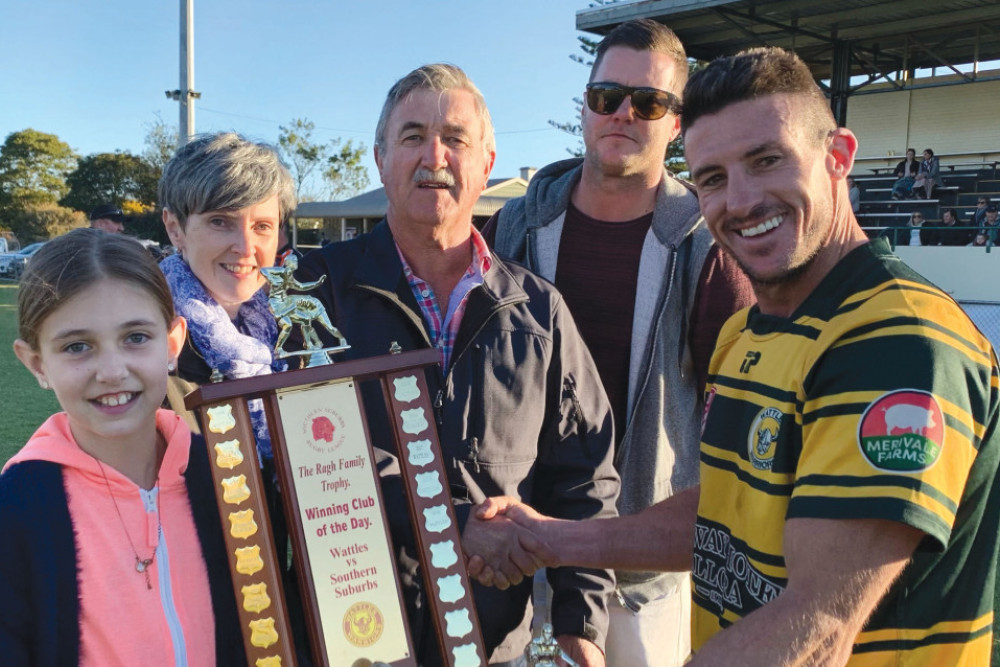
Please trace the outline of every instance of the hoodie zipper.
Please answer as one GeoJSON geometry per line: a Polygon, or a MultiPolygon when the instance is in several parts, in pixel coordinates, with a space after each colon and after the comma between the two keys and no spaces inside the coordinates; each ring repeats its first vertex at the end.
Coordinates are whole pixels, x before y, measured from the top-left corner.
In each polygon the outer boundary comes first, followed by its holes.
{"type": "MultiPolygon", "coordinates": [[[[649,337],[650,342],[657,340],[664,310],[672,292],[676,274],[677,256],[678,252],[676,244],[670,244],[670,263],[667,278],[666,288],[654,314],[649,337]]],[[[640,402],[639,400],[648,385],[652,370],[652,354],[650,351],[650,358],[646,360],[643,376],[635,394],[636,398],[628,418],[626,429],[621,438],[622,443],[626,442],[630,435],[632,429],[634,414],[640,402]]],[[[621,457],[624,452],[624,447],[618,447],[615,452],[614,463],[615,467],[620,469],[621,457]]],[[[652,344],[647,348],[652,350],[652,344]]]]}
{"type": "Polygon", "coordinates": [[[177,667],[188,667],[188,657],[183,629],[175,604],[172,587],[169,555],[158,507],[159,487],[149,490],[139,489],[141,499],[147,515],[147,524],[151,526],[150,521],[155,519],[158,534],[155,561],[157,565],[157,576],[160,594],[160,603],[168,629],[173,649],[174,663],[177,667]]]}

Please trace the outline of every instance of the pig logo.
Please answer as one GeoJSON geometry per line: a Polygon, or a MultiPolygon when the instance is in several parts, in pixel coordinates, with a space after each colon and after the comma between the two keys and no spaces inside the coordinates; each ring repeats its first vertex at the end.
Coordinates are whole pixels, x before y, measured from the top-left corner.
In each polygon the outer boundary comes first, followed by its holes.
{"type": "Polygon", "coordinates": [[[318,441],[323,440],[327,442],[332,442],[335,430],[335,427],[329,418],[325,416],[321,416],[313,419],[312,424],[312,431],[313,439],[318,441]]]}
{"type": "Polygon", "coordinates": [[[934,465],[939,458],[944,444],[945,433],[943,413],[934,395],[923,391],[907,389],[887,393],[879,397],[867,407],[860,420],[858,434],[858,442],[862,454],[874,468],[884,471],[908,473],[924,471],[934,465]]]}
{"type": "Polygon", "coordinates": [[[908,432],[923,435],[931,428],[936,425],[934,421],[934,415],[932,411],[919,406],[904,404],[897,404],[890,407],[882,408],[887,429],[890,435],[894,435],[908,432]]]}

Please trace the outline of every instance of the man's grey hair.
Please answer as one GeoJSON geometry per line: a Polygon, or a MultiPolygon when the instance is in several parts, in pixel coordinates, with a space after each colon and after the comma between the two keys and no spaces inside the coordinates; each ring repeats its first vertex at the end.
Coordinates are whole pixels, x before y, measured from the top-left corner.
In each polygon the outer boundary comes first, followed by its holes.
{"type": "Polygon", "coordinates": [[[165,167],[159,184],[158,195],[160,205],[175,215],[183,228],[189,215],[215,211],[234,211],[258,204],[276,195],[279,203],[279,217],[282,225],[289,219],[296,206],[295,185],[287,168],[282,162],[275,148],[268,144],[251,141],[236,133],[226,132],[199,136],[178,150],[165,167]]]}
{"type": "Polygon", "coordinates": [[[463,70],[455,65],[443,63],[437,63],[423,66],[414,70],[396,82],[389,91],[377,123],[375,145],[378,150],[385,151],[385,134],[389,119],[394,110],[408,95],[416,90],[427,90],[442,93],[457,89],[466,90],[473,95],[483,126],[483,140],[486,153],[495,151],[495,139],[492,120],[483,95],[463,70]]]}

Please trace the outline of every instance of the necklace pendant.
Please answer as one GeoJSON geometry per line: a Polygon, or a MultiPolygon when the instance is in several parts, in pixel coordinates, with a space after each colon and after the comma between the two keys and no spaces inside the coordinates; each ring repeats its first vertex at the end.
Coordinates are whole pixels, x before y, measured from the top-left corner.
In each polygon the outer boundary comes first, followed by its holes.
{"type": "Polygon", "coordinates": [[[148,569],[149,565],[153,563],[153,558],[145,559],[143,560],[136,557],[136,568],[137,572],[144,574],[146,579],[147,589],[152,590],[150,575],[148,569]]]}

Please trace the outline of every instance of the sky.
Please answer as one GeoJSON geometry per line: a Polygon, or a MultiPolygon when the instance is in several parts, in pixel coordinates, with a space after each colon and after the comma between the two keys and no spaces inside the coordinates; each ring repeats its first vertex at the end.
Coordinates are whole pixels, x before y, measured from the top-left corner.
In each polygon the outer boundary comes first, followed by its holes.
{"type": "MultiPolygon", "coordinates": [[[[195,104],[196,132],[235,130],[257,140],[276,143],[281,127],[300,117],[315,123],[314,141],[325,142],[337,138],[364,143],[372,188],[380,185],[371,152],[376,121],[389,87],[406,73],[427,62],[449,62],[461,66],[484,93],[497,133],[497,157],[492,177],[514,177],[525,166],[538,167],[569,156],[567,151],[580,145],[577,139],[550,126],[548,121],[571,122],[578,112],[572,98],[581,96],[589,72],[568,57],[580,53],[574,14],[589,5],[583,0],[194,0],[194,88],[203,95],[195,104]]],[[[176,128],[180,104],[166,98],[165,91],[179,88],[180,0],[0,0],[0,24],[5,25],[0,61],[0,139],[27,128],[56,135],[80,155],[119,151],[141,154],[148,129],[159,119],[176,128]]]]}

